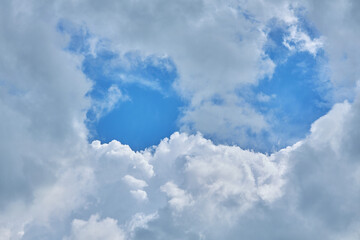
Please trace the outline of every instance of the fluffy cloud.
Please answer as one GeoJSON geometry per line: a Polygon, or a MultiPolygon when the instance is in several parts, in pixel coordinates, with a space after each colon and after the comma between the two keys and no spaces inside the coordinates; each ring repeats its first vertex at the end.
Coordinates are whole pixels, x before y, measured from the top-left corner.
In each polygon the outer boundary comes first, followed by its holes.
{"type": "Polygon", "coordinates": [[[329,69],[332,81],[337,88],[336,97],[341,100],[354,97],[355,93],[354,88],[359,80],[359,57],[360,51],[355,40],[360,37],[360,31],[357,25],[360,20],[358,12],[360,7],[360,3],[355,0],[348,0],[344,1],[335,2],[319,1],[304,1],[309,17],[320,32],[326,37],[326,41],[324,45],[326,51],[329,57],[330,69],[329,69]]]}
{"type": "Polygon", "coordinates": [[[117,221],[110,218],[106,218],[100,221],[98,215],[92,215],[88,221],[86,221],[75,219],[72,223],[72,232],[70,237],[63,240],[97,240],[104,239],[123,240],[125,239],[122,231],[117,225],[117,221]]]}
{"type": "MultiPolygon", "coordinates": [[[[225,219],[239,216],[243,212],[249,208],[257,201],[271,202],[282,195],[281,188],[283,184],[282,176],[286,168],[286,163],[281,160],[275,160],[275,156],[267,156],[262,154],[244,150],[238,147],[223,146],[223,145],[216,146],[210,141],[205,139],[199,135],[190,136],[174,133],[169,140],[164,140],[158,147],[154,155],[155,159],[159,159],[160,163],[154,162],[155,167],[164,168],[165,164],[163,159],[173,159],[174,164],[178,169],[182,169],[181,175],[173,180],[180,184],[180,188],[172,182],[167,183],[160,188],[170,197],[169,204],[179,210],[188,205],[195,205],[190,211],[197,212],[198,219],[225,219]]],[[[175,170],[179,176],[179,170],[175,169],[172,176],[176,176],[175,170]]],[[[168,168],[165,172],[171,172],[168,168]]]]}
{"type": "MultiPolygon", "coordinates": [[[[265,239],[357,239],[359,235],[360,160],[360,99],[357,95],[355,86],[358,80],[358,48],[353,40],[358,36],[356,11],[359,5],[356,1],[328,2],[304,2],[310,18],[325,36],[324,48],[329,55],[333,81],[341,97],[350,92],[350,100],[336,104],[329,113],[317,120],[306,138],[295,144],[270,155],[243,149],[237,146],[218,145],[199,134],[175,133],[157,146],[138,152],[115,140],[109,143],[87,142],[88,131],[84,124],[87,110],[93,107],[102,112],[112,108],[122,94],[116,87],[109,88],[109,97],[103,105],[94,105],[86,95],[91,89],[91,84],[80,70],[81,58],[64,50],[69,40],[55,29],[60,18],[66,18],[77,23],[83,23],[98,36],[110,39],[114,51],[123,52],[138,50],[142,56],[158,55],[172,58],[180,75],[175,85],[178,91],[190,104],[184,113],[183,123],[191,130],[200,130],[206,134],[219,136],[223,139],[232,134],[245,134],[247,128],[256,133],[268,127],[262,115],[255,110],[235,92],[249,84],[256,84],[263,76],[271,76],[275,66],[264,52],[267,22],[275,16],[290,27],[289,40],[299,45],[297,50],[315,53],[321,43],[296,29],[297,18],[292,6],[286,1],[236,1],[232,2],[194,1],[158,1],[104,2],[79,0],[49,3],[13,1],[2,1],[0,11],[0,113],[0,239],[265,239]]],[[[237,141],[243,144],[249,140],[246,136],[237,141]]],[[[94,42],[90,51],[95,55],[96,49],[94,42]]]]}
{"type": "MultiPolygon", "coordinates": [[[[155,158],[164,152],[177,157],[177,150],[170,149],[173,143],[185,153],[184,157],[178,156],[173,165],[180,165],[183,173],[177,179],[181,188],[170,181],[161,188],[168,193],[170,209],[165,209],[159,213],[159,218],[150,223],[146,233],[150,236],[165,236],[165,238],[174,238],[173,234],[182,239],[191,239],[195,238],[216,239],[223,237],[227,239],[249,238],[262,240],[265,235],[269,239],[311,239],[315,236],[328,239],[355,239],[358,234],[356,227],[360,221],[358,203],[360,199],[360,193],[358,189],[360,167],[357,143],[359,132],[357,127],[359,115],[359,99],[351,104],[346,102],[335,105],[329,113],[315,122],[308,137],[295,145],[282,150],[270,156],[250,152],[234,147],[212,145],[209,141],[199,136],[174,135],[168,140],[162,142],[158,147],[155,158]],[[194,143],[185,148],[187,142],[194,143]],[[183,231],[180,235],[176,230],[183,231]]],[[[177,173],[166,170],[173,177],[177,173]]],[[[136,239],[143,239],[139,231],[136,239]]]]}
{"type": "Polygon", "coordinates": [[[0,149],[1,153],[0,162],[0,207],[1,211],[0,225],[6,238],[16,239],[24,235],[23,230],[24,226],[31,222],[36,222],[40,224],[47,224],[54,215],[61,217],[83,203],[83,193],[90,189],[86,186],[91,180],[91,169],[79,167],[88,146],[87,139],[87,129],[83,123],[85,119],[85,110],[89,105],[89,101],[84,95],[89,91],[91,84],[79,69],[81,59],[62,50],[67,44],[66,39],[56,31],[56,24],[51,16],[39,15],[33,9],[38,7],[31,3],[23,3],[19,1],[3,1],[1,5],[0,42],[0,110],[1,114],[0,129],[0,149]],[[72,168],[74,161],[80,164],[72,168]]]}
{"type": "Polygon", "coordinates": [[[126,175],[123,179],[129,186],[134,188],[137,189],[141,189],[147,186],[148,186],[146,182],[142,180],[138,179],[137,179],[134,177],[130,175],[126,175]]]}
{"type": "Polygon", "coordinates": [[[161,190],[166,193],[166,195],[171,199],[167,202],[169,202],[170,206],[174,208],[177,211],[182,211],[184,207],[189,206],[193,203],[191,195],[188,194],[183,190],[178,187],[173,183],[168,181],[165,185],[161,186],[161,190]]]}
{"type": "MultiPolygon", "coordinates": [[[[100,209],[113,218],[101,220],[93,216],[88,220],[73,220],[70,239],[80,239],[95,230],[93,237],[114,233],[119,238],[123,233],[131,239],[143,239],[142,236],[153,236],[174,237],[178,230],[185,233],[177,236],[183,239],[191,239],[196,236],[208,239],[217,239],[221,233],[229,239],[240,236],[261,239],[263,233],[256,230],[274,228],[275,224],[286,225],[285,220],[294,224],[275,232],[267,232],[267,236],[271,239],[278,237],[290,237],[296,239],[305,239],[313,237],[315,233],[308,225],[316,226],[319,236],[330,238],[337,236],[356,236],[356,230],[350,226],[358,224],[360,220],[356,214],[360,195],[356,188],[359,182],[360,165],[356,160],[359,155],[355,140],[360,136],[354,125],[358,123],[359,100],[352,104],[346,103],[337,104],[327,115],[314,122],[310,136],[293,146],[282,150],[269,156],[244,150],[234,146],[215,145],[201,136],[175,133],[169,139],[165,139],[154,149],[141,152],[134,152],[127,146],[115,141],[110,144],[93,143],[89,158],[91,167],[96,173],[83,171],[70,175],[66,174],[41,197],[35,199],[32,209],[28,214],[32,217],[28,224],[44,222],[38,218],[46,206],[57,210],[51,214],[59,218],[59,214],[76,208],[80,211],[95,213],[100,209]],[[145,181],[131,175],[147,179],[148,203],[142,206],[131,201],[132,195],[125,195],[128,190],[122,182],[137,190],[146,186],[145,181]],[[147,209],[162,209],[157,217],[149,218],[146,224],[141,224],[131,231],[125,226],[132,226],[128,220],[140,215],[138,211],[147,209]],[[129,212],[123,211],[118,213],[128,215],[120,223],[116,223],[116,218],[123,219],[117,214],[113,215],[105,208],[111,203],[111,199],[123,199],[117,203],[127,208],[129,212]],[[80,207],[84,200],[78,201],[68,196],[80,196],[97,198],[97,203],[91,203],[89,211],[80,207]],[[85,185],[81,185],[81,177],[84,173],[85,185]],[[73,191],[69,186],[75,187],[73,191]]],[[[14,232],[13,237],[22,233],[22,228],[14,232]]],[[[10,233],[4,229],[3,236],[10,233]]],[[[7,217],[15,215],[7,213],[7,217]]],[[[17,206],[12,209],[22,209],[17,206]]]]}
{"type": "Polygon", "coordinates": [[[200,104],[187,109],[181,120],[182,126],[181,131],[190,132],[195,129],[205,134],[209,137],[216,139],[221,142],[234,143],[240,143],[245,148],[251,148],[255,142],[258,143],[261,137],[261,133],[270,129],[270,125],[264,116],[258,112],[249,104],[235,96],[229,95],[225,99],[221,99],[216,102],[216,100],[211,99],[204,101],[200,104]],[[255,136],[249,137],[249,128],[255,136]],[[255,137],[257,135],[260,137],[255,137]]]}

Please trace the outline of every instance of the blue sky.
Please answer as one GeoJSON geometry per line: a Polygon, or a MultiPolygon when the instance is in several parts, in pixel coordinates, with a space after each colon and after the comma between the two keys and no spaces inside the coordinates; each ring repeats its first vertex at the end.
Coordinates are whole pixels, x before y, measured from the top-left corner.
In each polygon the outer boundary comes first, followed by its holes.
{"type": "Polygon", "coordinates": [[[178,76],[175,65],[170,58],[162,58],[155,56],[151,56],[144,59],[136,52],[130,52],[126,53],[122,56],[106,49],[97,52],[96,56],[90,54],[90,46],[87,44],[92,35],[85,29],[73,26],[68,22],[62,21],[57,25],[60,32],[70,34],[70,40],[67,50],[73,53],[83,54],[85,57],[82,64],[82,70],[87,77],[93,81],[93,88],[88,94],[89,97],[98,101],[102,101],[107,97],[108,89],[112,86],[116,85],[120,88],[122,93],[129,98],[124,101],[119,101],[111,111],[98,118],[91,108],[87,113],[87,125],[91,132],[89,139],[91,141],[98,139],[104,142],[109,142],[115,139],[125,144],[129,144],[133,150],[142,150],[153,145],[157,145],[161,139],[169,136],[175,131],[179,131],[178,119],[181,113],[181,108],[185,106],[185,102],[178,96],[173,87],[174,82],[178,76]],[[130,62],[136,62],[134,66],[130,69],[120,64],[123,59],[130,62]],[[131,79],[127,81],[122,80],[123,77],[131,79]]]}
{"type": "MultiPolygon", "coordinates": [[[[89,78],[95,81],[93,89],[89,94],[90,97],[100,101],[106,96],[108,88],[114,84],[118,86],[128,99],[117,104],[114,108],[99,119],[93,119],[91,110],[87,113],[88,119],[88,126],[92,131],[93,136],[89,139],[91,141],[97,139],[106,142],[115,139],[130,145],[133,149],[140,150],[159,143],[161,139],[168,136],[173,132],[178,130],[177,124],[177,120],[182,104],[180,97],[176,95],[171,85],[177,76],[175,69],[169,71],[163,67],[163,62],[159,67],[153,65],[151,59],[141,62],[133,69],[129,71],[125,70],[120,67],[114,67],[114,69],[107,69],[111,61],[116,61],[117,56],[110,53],[105,52],[102,54],[98,54],[96,57],[88,56],[83,63],[83,71],[89,78]],[[135,82],[125,83],[118,78],[122,74],[133,77],[135,82]],[[143,79],[154,85],[154,88],[145,85],[136,79],[143,79]]],[[[165,63],[172,64],[170,60],[165,59],[165,63]]]]}
{"type": "MultiPolygon", "coordinates": [[[[88,94],[93,100],[102,101],[107,97],[107,90],[114,85],[118,86],[122,93],[129,97],[124,101],[120,100],[111,110],[98,119],[92,109],[87,112],[88,127],[91,132],[89,142],[98,139],[104,142],[109,142],[115,139],[130,146],[133,150],[142,150],[153,145],[157,145],[162,139],[181,129],[180,120],[183,114],[183,109],[189,106],[188,102],[177,93],[173,83],[179,78],[176,66],[170,57],[163,58],[153,55],[144,59],[137,51],[125,53],[121,56],[107,49],[106,44],[101,41],[96,44],[104,46],[94,56],[90,51],[89,41],[92,37],[87,28],[76,26],[62,20],[58,25],[59,32],[70,34],[71,39],[67,48],[71,52],[84,55],[82,69],[86,76],[93,81],[93,89],[88,94]],[[133,66],[129,70],[124,61],[132,62],[133,66]],[[130,79],[125,82],[122,78],[130,79]]],[[[265,54],[276,64],[274,72],[271,76],[260,79],[258,84],[251,86],[247,93],[239,92],[255,110],[265,115],[270,123],[270,129],[262,133],[262,137],[267,146],[263,148],[263,143],[242,146],[251,149],[269,152],[280,149],[305,137],[309,132],[312,122],[330,110],[331,104],[331,84],[329,79],[320,79],[323,65],[327,60],[323,50],[319,50],[315,55],[305,51],[295,52],[287,48],[283,43],[289,30],[277,21],[269,21],[268,43],[264,47],[265,54]],[[269,139],[271,135],[276,135],[275,139],[269,139]]],[[[299,19],[299,27],[312,38],[318,37],[317,29],[312,26],[300,14],[299,19]]],[[[236,138],[224,141],[215,136],[204,134],[217,143],[236,142],[236,138]]]]}
{"type": "Polygon", "coordinates": [[[360,90],[359,1],[263,0],[199,0],[73,1],[20,1],[2,0],[0,7],[0,240],[53,240],[156,240],[169,239],[196,240],[241,239],[262,240],[295,239],[359,240],[360,236],[360,161],[360,90]]]}

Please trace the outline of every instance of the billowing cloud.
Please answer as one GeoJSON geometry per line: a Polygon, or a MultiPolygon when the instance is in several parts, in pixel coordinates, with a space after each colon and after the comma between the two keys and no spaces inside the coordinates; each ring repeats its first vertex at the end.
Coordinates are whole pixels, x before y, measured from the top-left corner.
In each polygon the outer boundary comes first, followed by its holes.
{"type": "Polygon", "coordinates": [[[131,187],[137,189],[141,189],[147,186],[148,186],[146,182],[142,180],[134,178],[134,177],[130,175],[127,175],[123,177],[123,180],[131,187]]]}
{"type": "MultiPolygon", "coordinates": [[[[358,2],[349,0],[340,2],[308,1],[293,3],[286,1],[169,1],[69,1],[58,2],[18,1],[2,1],[0,11],[0,173],[0,239],[240,239],[359,239],[360,214],[360,161],[360,107],[358,62],[358,2]],[[136,52],[140,57],[169,58],[174,62],[178,76],[173,86],[186,103],[180,120],[181,132],[176,132],[156,145],[141,151],[134,151],[127,145],[116,140],[106,143],[96,140],[89,144],[86,113],[93,108],[99,118],[113,109],[119,101],[128,99],[117,85],[107,88],[107,98],[97,102],[88,95],[94,85],[82,72],[82,53],[68,51],[69,38],[58,29],[58,22],[64,19],[74,24],[83,25],[93,34],[89,41],[89,54],[96,57],[98,44],[103,38],[108,41],[108,50],[121,56],[129,52],[136,52]],[[329,68],[337,103],[323,116],[313,123],[307,137],[292,145],[270,154],[247,150],[237,145],[254,146],[265,143],[261,138],[264,131],[270,132],[271,124],[265,114],[253,106],[247,97],[247,91],[265,78],[270,81],[276,67],[264,47],[268,41],[269,23],[276,18],[286,34],[283,44],[294,52],[308,52],[315,57],[322,48],[329,58],[329,68]],[[315,25],[321,36],[315,36],[300,27],[300,18],[306,18],[315,25]],[[296,11],[304,8],[306,13],[300,17],[296,11]],[[215,143],[206,137],[217,139],[215,143]]],[[[258,93],[252,95],[264,102],[269,102],[269,96],[258,93]]]]}
{"type": "Polygon", "coordinates": [[[184,207],[189,206],[192,204],[192,197],[183,190],[177,187],[174,183],[168,181],[165,185],[161,186],[161,190],[166,193],[166,195],[170,198],[169,203],[171,207],[172,207],[177,211],[182,211],[184,207]]]}

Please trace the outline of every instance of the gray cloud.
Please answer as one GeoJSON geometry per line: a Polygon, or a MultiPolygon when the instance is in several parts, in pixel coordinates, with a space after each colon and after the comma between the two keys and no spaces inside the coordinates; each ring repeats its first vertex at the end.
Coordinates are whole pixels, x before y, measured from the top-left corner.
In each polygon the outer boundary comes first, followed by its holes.
{"type": "MultiPolygon", "coordinates": [[[[256,84],[262,76],[271,75],[275,65],[263,54],[263,46],[267,38],[264,27],[271,18],[276,17],[289,26],[296,26],[296,18],[288,1],[273,1],[266,3],[259,1],[228,2],[178,1],[128,2],[68,1],[51,3],[11,1],[2,1],[0,11],[0,113],[0,239],[7,239],[254,239],[359,239],[360,166],[359,131],[360,103],[356,86],[358,79],[357,16],[358,3],[349,0],[337,3],[319,2],[304,2],[309,17],[324,35],[324,47],[329,55],[332,78],[340,100],[349,93],[350,102],[337,103],[329,113],[315,121],[308,136],[294,145],[269,155],[244,150],[237,146],[217,145],[199,134],[175,133],[158,145],[140,152],[133,152],[130,147],[116,141],[105,144],[95,141],[91,144],[87,143],[87,130],[84,124],[86,111],[91,107],[91,101],[84,96],[91,88],[91,83],[80,70],[81,57],[63,51],[69,40],[55,29],[59,18],[66,18],[78,24],[84,24],[99,37],[110,39],[113,50],[122,53],[135,49],[144,55],[167,55],[173,59],[180,75],[175,87],[190,103],[182,121],[207,134],[216,134],[225,138],[235,129],[235,135],[242,133],[242,127],[258,132],[268,127],[262,115],[253,110],[233,90],[248,84],[256,84]],[[213,96],[223,99],[223,107],[212,103],[213,96]]],[[[300,51],[312,46],[302,34],[296,33],[293,40],[300,42],[300,51]]],[[[244,137],[239,143],[249,141],[244,137]]]]}
{"type": "Polygon", "coordinates": [[[360,36],[360,29],[357,27],[360,20],[359,14],[358,14],[360,6],[359,1],[353,0],[347,0],[345,1],[334,2],[322,1],[304,1],[308,12],[308,15],[319,31],[324,35],[326,39],[324,47],[329,57],[330,69],[329,69],[332,81],[337,88],[336,97],[341,100],[354,97],[355,95],[354,88],[359,80],[359,49],[355,40],[360,36]]]}

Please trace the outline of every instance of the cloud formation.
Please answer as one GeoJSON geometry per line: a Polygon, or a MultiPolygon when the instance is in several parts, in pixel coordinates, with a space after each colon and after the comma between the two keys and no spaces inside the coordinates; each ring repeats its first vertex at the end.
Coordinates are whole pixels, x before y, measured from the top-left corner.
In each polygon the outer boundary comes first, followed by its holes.
{"type": "MultiPolygon", "coordinates": [[[[301,1],[294,3],[283,1],[175,1],[69,1],[58,2],[18,1],[2,1],[0,11],[0,142],[0,239],[240,239],[358,239],[360,222],[360,150],[360,104],[357,42],[359,4],[355,1],[330,2],[324,1],[301,1]],[[188,102],[181,119],[182,128],[158,144],[141,151],[134,151],[127,145],[116,140],[106,143],[96,140],[89,144],[86,113],[92,108],[101,116],[112,109],[125,96],[116,85],[108,89],[108,98],[98,103],[88,95],[94,85],[81,70],[83,55],[66,50],[70,40],[56,28],[62,19],[85,26],[96,36],[91,39],[91,54],[96,55],[98,39],[108,39],[110,49],[120,55],[134,50],[142,57],[156,56],[171,58],[179,74],[174,86],[180,96],[188,102]],[[276,67],[264,49],[268,39],[269,24],[274,18],[283,25],[288,34],[284,42],[285,46],[295,52],[308,52],[314,56],[322,47],[329,58],[329,68],[337,102],[328,113],[313,123],[307,137],[292,145],[270,154],[247,150],[237,145],[256,147],[262,132],[269,129],[268,117],[253,107],[244,94],[238,94],[266,77],[270,79],[276,67]],[[303,8],[307,11],[305,15],[319,31],[319,38],[300,28],[298,10],[303,8]],[[223,144],[215,143],[204,136],[214,137],[223,144]],[[234,145],[226,145],[230,139],[234,145]]],[[[254,95],[265,99],[261,93],[254,95]]]]}

